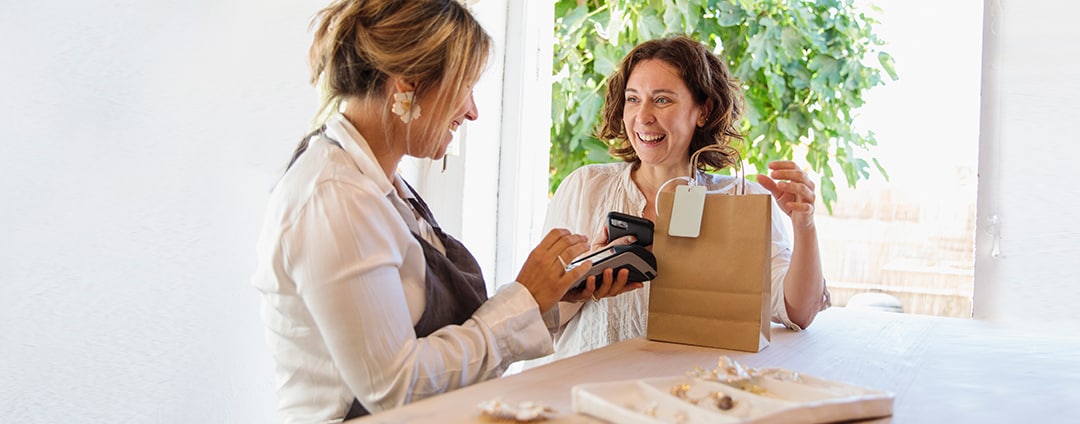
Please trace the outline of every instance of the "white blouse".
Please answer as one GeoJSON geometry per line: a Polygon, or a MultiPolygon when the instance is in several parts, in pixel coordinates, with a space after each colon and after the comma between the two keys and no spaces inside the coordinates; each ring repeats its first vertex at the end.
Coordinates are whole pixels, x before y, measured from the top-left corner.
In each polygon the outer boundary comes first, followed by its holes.
{"type": "Polygon", "coordinates": [[[265,337],[275,361],[280,413],[285,422],[340,422],[355,396],[372,414],[501,375],[511,362],[548,355],[553,351],[551,336],[532,295],[520,283],[505,284],[462,325],[444,327],[423,338],[417,338],[413,328],[425,309],[425,258],[413,231],[434,239],[428,226],[401,197],[409,192],[396,174],[392,183],[377,163],[366,141],[342,115],[336,115],[327,122],[326,136],[340,143],[341,148],[318,136],[312,139],[308,148],[282,178],[271,195],[257,247],[258,265],[251,282],[262,294],[261,315],[266,326],[265,337]]]}
{"type": "MultiPolygon", "coordinates": [[[[607,212],[615,211],[643,217],[646,199],[630,177],[632,166],[629,162],[590,165],[577,169],[564,179],[549,203],[544,227],[546,231],[552,228],[568,228],[571,232],[591,235],[600,234],[607,212]]],[[[527,362],[524,367],[533,367],[553,360],[575,355],[623,340],[646,335],[649,288],[647,281],[644,288],[594,302],[590,301],[576,304],[560,303],[561,314],[566,323],[557,333],[555,355],[527,362]]],[[[791,241],[781,219],[772,219],[772,320],[796,331],[800,328],[788,318],[784,297],[783,284],[791,258],[791,241]]],[[[710,191],[736,193],[735,177],[701,173],[698,180],[710,191]]],[[[746,194],[770,194],[765,188],[754,182],[746,181],[746,194]]],[[[773,203],[772,217],[787,216],[773,203]]]]}

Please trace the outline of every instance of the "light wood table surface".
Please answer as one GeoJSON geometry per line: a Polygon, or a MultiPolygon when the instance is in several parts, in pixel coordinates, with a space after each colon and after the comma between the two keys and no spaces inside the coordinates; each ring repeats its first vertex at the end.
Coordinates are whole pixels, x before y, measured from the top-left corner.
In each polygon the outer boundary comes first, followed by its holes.
{"type": "Polygon", "coordinates": [[[872,422],[921,423],[1080,423],[1080,336],[1035,333],[997,327],[982,321],[835,308],[822,312],[808,330],[797,333],[774,325],[771,344],[758,354],[634,339],[526,371],[522,373],[481,383],[393,410],[347,422],[351,424],[421,422],[456,423],[493,422],[480,414],[476,404],[496,397],[513,402],[528,400],[544,403],[558,410],[554,423],[593,423],[601,421],[571,411],[571,388],[576,384],[683,375],[694,367],[713,368],[722,354],[752,367],[779,367],[816,376],[895,393],[894,416],[872,422]]]}

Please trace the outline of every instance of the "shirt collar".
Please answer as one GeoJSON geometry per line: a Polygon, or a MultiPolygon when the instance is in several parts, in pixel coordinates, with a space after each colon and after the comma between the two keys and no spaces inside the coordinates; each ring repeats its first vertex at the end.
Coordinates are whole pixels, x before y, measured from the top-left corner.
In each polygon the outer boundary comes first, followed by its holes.
{"type": "Polygon", "coordinates": [[[362,173],[373,180],[384,194],[390,194],[394,189],[394,185],[387,177],[374,155],[366,140],[346,118],[340,113],[335,113],[326,121],[326,136],[331,139],[337,141],[362,173]]]}
{"type": "Polygon", "coordinates": [[[376,183],[379,189],[390,201],[413,232],[420,234],[420,230],[417,223],[419,217],[406,200],[416,198],[397,172],[393,176],[393,182],[388,179],[367,142],[354,126],[340,113],[336,113],[329,118],[326,123],[326,137],[338,142],[360,171],[364,175],[376,183]]]}

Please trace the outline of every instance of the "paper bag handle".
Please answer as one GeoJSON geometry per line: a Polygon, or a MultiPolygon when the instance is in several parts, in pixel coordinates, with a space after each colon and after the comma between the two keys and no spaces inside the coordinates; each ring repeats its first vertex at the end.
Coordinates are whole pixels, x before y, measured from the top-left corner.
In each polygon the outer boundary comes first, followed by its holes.
{"type": "MultiPolygon", "coordinates": [[[[693,153],[690,159],[689,166],[690,176],[696,176],[695,172],[700,154],[707,151],[713,151],[722,153],[729,152],[733,153],[737,157],[736,166],[736,176],[740,184],[737,194],[741,195],[745,195],[745,179],[744,170],[742,166],[742,159],[737,149],[729,146],[721,146],[713,144],[705,146],[693,153]]],[[[696,178],[694,178],[693,185],[696,185],[696,178]]]]}
{"type": "Polygon", "coordinates": [[[734,153],[737,159],[736,177],[738,178],[739,185],[736,194],[741,195],[746,195],[745,185],[746,181],[743,168],[741,155],[737,149],[729,146],[707,145],[694,152],[690,157],[689,166],[689,176],[681,176],[670,179],[662,184],[657,191],[654,200],[654,207],[656,215],[659,216],[659,195],[669,183],[679,180],[687,180],[691,186],[697,185],[696,171],[698,159],[701,153],[706,151],[727,152],[734,153]]]}

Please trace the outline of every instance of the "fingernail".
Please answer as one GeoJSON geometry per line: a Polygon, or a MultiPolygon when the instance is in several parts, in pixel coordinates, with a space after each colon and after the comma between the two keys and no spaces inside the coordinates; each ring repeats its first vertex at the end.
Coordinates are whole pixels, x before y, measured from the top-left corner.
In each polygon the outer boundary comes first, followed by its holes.
{"type": "Polygon", "coordinates": [[[636,237],[632,236],[628,236],[628,241],[631,243],[636,242],[636,237]]]}

